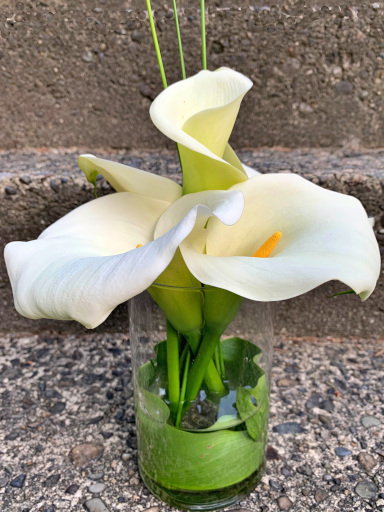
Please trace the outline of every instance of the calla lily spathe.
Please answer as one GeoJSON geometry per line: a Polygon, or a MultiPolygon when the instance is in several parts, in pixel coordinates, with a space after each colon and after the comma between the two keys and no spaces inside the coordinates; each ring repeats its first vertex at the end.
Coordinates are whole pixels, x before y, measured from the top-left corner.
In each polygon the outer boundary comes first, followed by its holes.
{"type": "Polygon", "coordinates": [[[18,312],[29,318],[49,318],[78,321],[88,328],[93,328],[101,324],[116,306],[148,288],[170,263],[179,245],[195,226],[196,221],[214,215],[218,216],[222,222],[234,223],[242,213],[243,199],[240,191],[211,191],[202,193],[201,202],[190,209],[174,227],[161,237],[154,240],[154,229],[159,218],[170,203],[126,192],[117,193],[94,200],[74,210],[46,229],[37,240],[28,242],[11,242],[5,248],[5,259],[13,290],[15,305],[18,312]]]}
{"type": "Polygon", "coordinates": [[[228,143],[242,98],[252,85],[249,79],[234,71],[223,68],[215,72],[202,71],[189,79],[174,84],[161,93],[151,106],[151,117],[157,127],[179,145],[183,174],[183,189],[173,181],[121,164],[88,155],[81,156],[78,163],[90,182],[94,183],[98,174],[102,174],[118,192],[85,204],[47,228],[36,241],[11,243],[6,246],[5,259],[13,290],[15,306],[22,315],[32,318],[74,319],[90,328],[98,326],[118,304],[148,288],[167,267],[170,273],[178,247],[194,279],[254,300],[269,301],[286,299],[303,293],[329,280],[336,279],[350,285],[364,300],[373,290],[380,271],[380,258],[376,240],[364,209],[357,199],[323,189],[294,174],[262,175],[240,162],[228,143]],[[267,259],[253,256],[266,240],[279,231],[283,236],[267,259]]]}
{"type": "MultiPolygon", "coordinates": [[[[180,246],[181,253],[191,273],[201,282],[230,291],[247,298],[260,301],[277,301],[291,298],[304,293],[330,280],[339,280],[351,287],[362,299],[366,299],[374,289],[380,268],[379,248],[371,226],[364,209],[358,199],[321,188],[295,174],[269,174],[255,176],[243,183],[234,186],[229,190],[240,191],[244,194],[244,212],[234,226],[226,226],[214,219],[210,219],[206,227],[200,222],[180,246]],[[281,232],[283,236],[268,258],[258,258],[253,256],[257,249],[276,232],[281,232]]],[[[193,204],[195,195],[181,197],[164,212],[157,224],[155,234],[160,236],[173,225],[173,220],[183,217],[193,204]]]]}
{"type": "Polygon", "coordinates": [[[236,183],[247,181],[247,175],[243,166],[228,143],[243,97],[253,85],[250,79],[239,73],[227,68],[221,68],[214,72],[204,70],[189,79],[173,84],[160,94],[151,105],[150,112],[151,119],[159,130],[178,144],[183,176],[183,190],[185,194],[204,190],[219,189],[227,189],[236,183]]]}

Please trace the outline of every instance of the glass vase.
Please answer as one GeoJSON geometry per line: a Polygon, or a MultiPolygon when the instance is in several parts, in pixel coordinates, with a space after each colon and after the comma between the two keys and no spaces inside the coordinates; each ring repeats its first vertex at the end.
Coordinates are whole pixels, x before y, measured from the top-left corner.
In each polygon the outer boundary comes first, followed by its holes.
{"type": "Polygon", "coordinates": [[[265,462],[272,354],[272,326],[270,304],[244,300],[228,292],[210,287],[187,288],[153,284],[149,289],[129,302],[130,328],[138,449],[138,463],[141,476],[148,489],[162,500],[184,511],[206,511],[224,508],[240,500],[256,488],[265,471],[265,462]]]}

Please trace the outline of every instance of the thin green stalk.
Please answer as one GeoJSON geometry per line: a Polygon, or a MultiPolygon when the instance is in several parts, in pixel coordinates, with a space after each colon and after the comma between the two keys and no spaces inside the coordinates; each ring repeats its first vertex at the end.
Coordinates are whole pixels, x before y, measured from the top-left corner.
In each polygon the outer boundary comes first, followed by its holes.
{"type": "Polygon", "coordinates": [[[226,378],[225,364],[224,361],[222,349],[221,340],[220,340],[218,345],[220,360],[221,372],[221,376],[224,381],[226,378]]]}
{"type": "Polygon", "coordinates": [[[168,320],[166,321],[167,327],[167,358],[168,380],[168,388],[169,400],[172,410],[175,410],[180,397],[180,380],[179,357],[179,344],[178,333],[168,320]]]}
{"type": "Polygon", "coordinates": [[[205,0],[201,0],[201,28],[202,48],[202,65],[203,69],[207,69],[206,47],[206,41],[205,20],[205,0]]]}
{"type": "MultiPolygon", "coordinates": [[[[208,367],[206,371],[205,380],[207,386],[209,390],[219,394],[223,392],[224,388],[219,372],[217,370],[213,360],[211,360],[208,367]]],[[[195,332],[190,333],[186,333],[185,337],[187,341],[193,355],[196,355],[200,346],[201,340],[201,333],[195,332]]],[[[180,364],[182,369],[182,356],[180,364]]]]}
{"type": "MultiPolygon", "coordinates": [[[[201,388],[201,385],[207,371],[209,364],[213,362],[212,358],[219,341],[219,333],[207,330],[205,326],[205,332],[196,358],[190,370],[187,386],[186,399],[189,402],[194,400],[201,388]]],[[[217,372],[218,381],[221,383],[222,387],[216,388],[217,384],[212,382],[212,390],[222,395],[225,393],[225,388],[217,372]]]]}
{"type": "Polygon", "coordinates": [[[156,32],[150,0],[146,0],[147,9],[148,13],[151,30],[153,40],[154,44],[161,76],[164,89],[168,88],[167,87],[167,82],[165,74],[160,50],[156,32]]]}
{"type": "Polygon", "coordinates": [[[182,74],[182,78],[185,79],[186,77],[185,67],[184,60],[183,51],[180,32],[178,16],[176,4],[176,0],[172,0],[173,2],[173,8],[176,27],[179,51],[181,66],[182,74]]]}
{"type": "Polygon", "coordinates": [[[185,400],[186,390],[188,378],[189,370],[190,357],[190,353],[188,353],[186,357],[184,372],[182,382],[181,390],[180,394],[179,405],[176,420],[176,427],[180,427],[182,417],[182,413],[183,407],[185,400]]]}
{"type": "MultiPolygon", "coordinates": [[[[204,377],[208,390],[222,395],[225,390],[220,374],[215,365],[213,359],[211,359],[207,367],[206,372],[204,377]]],[[[200,346],[201,338],[198,338],[198,334],[196,332],[193,336],[187,337],[188,342],[194,356],[198,353],[198,349],[200,346]]]]}
{"type": "Polygon", "coordinates": [[[189,350],[189,345],[187,342],[184,348],[180,357],[179,364],[179,368],[181,373],[184,364],[186,355],[188,350],[189,350]]]}

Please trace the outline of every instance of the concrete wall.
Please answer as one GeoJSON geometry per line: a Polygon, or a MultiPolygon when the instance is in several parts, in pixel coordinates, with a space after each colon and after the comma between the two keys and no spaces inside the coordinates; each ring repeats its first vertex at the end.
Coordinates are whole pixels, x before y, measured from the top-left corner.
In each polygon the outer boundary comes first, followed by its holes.
{"type": "MultiPolygon", "coordinates": [[[[0,0],[0,148],[85,146],[134,149],[165,147],[169,143],[153,126],[147,114],[151,101],[161,90],[161,83],[148,23],[144,18],[145,1],[88,0],[46,1],[14,0],[7,2],[0,0]],[[127,9],[139,10],[131,13],[127,9]]],[[[383,23],[382,8],[373,3],[350,10],[335,8],[331,10],[311,6],[273,7],[271,11],[262,11],[258,2],[251,2],[252,10],[237,11],[228,8],[228,2],[208,1],[208,62],[210,70],[228,65],[248,75],[254,81],[254,89],[246,96],[232,139],[235,148],[272,146],[295,147],[380,147],[382,143],[382,72],[383,60],[382,31],[383,23]]],[[[179,2],[181,28],[188,75],[195,74],[201,66],[200,30],[198,2],[179,2]]],[[[158,34],[169,82],[179,80],[180,74],[174,20],[161,9],[162,1],[153,0],[153,8],[158,9],[158,34]]]]}

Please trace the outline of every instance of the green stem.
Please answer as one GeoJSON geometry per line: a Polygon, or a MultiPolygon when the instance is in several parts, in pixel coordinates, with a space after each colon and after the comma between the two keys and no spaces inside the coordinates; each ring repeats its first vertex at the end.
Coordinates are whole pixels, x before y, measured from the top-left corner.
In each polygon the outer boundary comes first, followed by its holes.
{"type": "MultiPolygon", "coordinates": [[[[200,390],[202,382],[206,375],[209,364],[214,363],[212,358],[219,341],[219,333],[210,331],[205,328],[205,332],[196,358],[191,368],[188,379],[186,396],[186,400],[189,402],[194,400],[200,390]]],[[[212,388],[212,391],[222,394],[226,391],[217,372],[218,379],[222,386],[222,388],[212,388]]],[[[216,387],[216,384],[212,382],[212,387],[216,387]]]]}
{"type": "Polygon", "coordinates": [[[215,364],[218,374],[221,375],[220,357],[219,354],[219,347],[217,343],[217,345],[214,354],[215,364]]]}
{"type": "Polygon", "coordinates": [[[165,74],[160,50],[156,32],[150,0],[146,0],[147,9],[149,18],[152,36],[155,48],[158,63],[164,89],[168,88],[167,87],[167,82],[165,74]]]}
{"type": "Polygon", "coordinates": [[[223,396],[226,391],[219,372],[218,371],[212,358],[206,370],[204,378],[207,387],[209,391],[217,394],[223,396]]]}
{"type": "Polygon", "coordinates": [[[179,400],[180,394],[180,383],[179,360],[179,344],[178,333],[168,320],[166,321],[167,327],[167,358],[168,380],[168,388],[169,400],[172,410],[175,410],[179,400]]]}
{"type": "Polygon", "coordinates": [[[188,353],[186,357],[184,372],[182,382],[181,393],[180,391],[179,405],[176,420],[176,427],[180,427],[182,416],[183,404],[184,406],[186,391],[187,383],[188,379],[190,358],[190,353],[188,353]]]}
{"type": "Polygon", "coordinates": [[[220,358],[221,374],[222,379],[225,380],[226,378],[225,364],[224,361],[222,349],[221,341],[220,339],[218,346],[220,358]]]}
{"type": "MultiPolygon", "coordinates": [[[[215,365],[213,359],[211,359],[207,367],[206,372],[204,376],[205,381],[209,391],[219,394],[224,395],[225,390],[220,374],[215,365]]],[[[198,353],[198,348],[200,345],[201,340],[200,335],[198,338],[198,333],[194,333],[186,337],[188,341],[194,356],[198,353]]]]}
{"type": "Polygon", "coordinates": [[[206,41],[205,20],[205,0],[201,0],[201,28],[202,48],[202,65],[203,69],[207,69],[206,47],[206,41]]]}
{"type": "Polygon", "coordinates": [[[184,348],[180,357],[179,364],[179,368],[181,373],[184,364],[186,355],[188,350],[189,350],[189,345],[187,342],[184,348]]]}
{"type": "Polygon", "coordinates": [[[176,27],[179,51],[181,66],[182,74],[182,78],[185,79],[186,77],[185,67],[184,60],[183,51],[180,33],[178,16],[176,4],[176,0],[173,0],[173,8],[176,27]]]}

